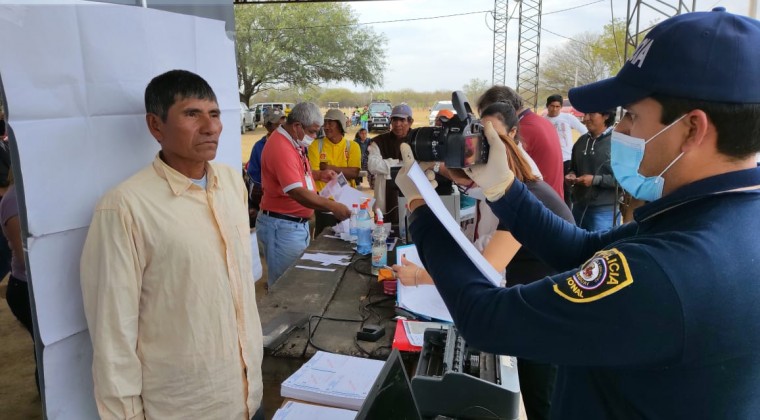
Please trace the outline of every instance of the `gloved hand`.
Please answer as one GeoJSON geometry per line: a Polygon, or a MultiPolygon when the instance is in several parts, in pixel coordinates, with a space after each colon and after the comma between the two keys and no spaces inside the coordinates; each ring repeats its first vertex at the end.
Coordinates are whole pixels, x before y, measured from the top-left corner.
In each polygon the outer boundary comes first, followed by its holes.
{"type": "MultiPolygon", "coordinates": [[[[410,169],[415,162],[412,150],[408,144],[402,142],[400,149],[403,165],[396,176],[395,181],[399,189],[404,195],[409,203],[416,199],[422,199],[422,196],[417,187],[408,175],[410,169]]],[[[433,162],[420,162],[420,166],[424,172],[434,189],[438,184],[435,180],[435,174],[431,169],[434,164],[433,162]]]]}
{"type": "Polygon", "coordinates": [[[484,129],[485,136],[490,146],[489,154],[487,163],[474,165],[472,167],[465,169],[465,173],[479,186],[481,187],[485,196],[488,201],[495,201],[502,197],[513,183],[514,179],[514,174],[509,167],[508,162],[506,147],[490,121],[485,124],[484,129]]]}

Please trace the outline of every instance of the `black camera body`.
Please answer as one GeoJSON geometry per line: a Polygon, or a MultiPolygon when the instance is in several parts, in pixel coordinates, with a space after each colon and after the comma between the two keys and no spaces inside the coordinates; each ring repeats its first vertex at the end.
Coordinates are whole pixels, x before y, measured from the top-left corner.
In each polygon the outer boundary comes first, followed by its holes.
{"type": "Polygon", "coordinates": [[[483,127],[478,120],[473,117],[471,108],[464,93],[456,91],[452,93],[452,101],[456,114],[453,119],[441,118],[442,126],[438,127],[422,127],[411,130],[408,137],[416,161],[442,162],[449,168],[466,168],[473,165],[487,162],[489,150],[489,145],[483,134],[483,127]]]}

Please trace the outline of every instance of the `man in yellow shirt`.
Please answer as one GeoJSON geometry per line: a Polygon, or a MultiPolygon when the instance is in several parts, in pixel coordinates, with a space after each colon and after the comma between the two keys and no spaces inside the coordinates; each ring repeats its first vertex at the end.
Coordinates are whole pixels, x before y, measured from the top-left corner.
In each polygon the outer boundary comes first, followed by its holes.
{"type": "MultiPolygon", "coordinates": [[[[308,148],[308,155],[311,167],[321,170],[331,170],[344,175],[352,187],[357,186],[355,181],[359,176],[361,168],[361,150],[358,144],[345,137],[346,127],[346,118],[344,113],[338,109],[331,109],[325,114],[323,127],[325,136],[314,141],[308,148]]],[[[315,236],[320,234],[324,227],[335,225],[338,221],[332,215],[316,210],[315,215],[316,224],[315,229],[315,236]]],[[[319,193],[327,183],[320,181],[316,181],[316,188],[319,193]]]]}
{"type": "Polygon", "coordinates": [[[260,408],[262,395],[262,332],[255,299],[248,220],[246,189],[238,170],[211,162],[215,157],[222,126],[217,98],[208,83],[199,76],[185,70],[173,70],[153,78],[145,90],[146,121],[150,132],[162,148],[152,163],[110,191],[97,204],[82,253],[80,271],[84,308],[93,347],[94,396],[101,419],[237,419],[263,418],[260,408]]]}

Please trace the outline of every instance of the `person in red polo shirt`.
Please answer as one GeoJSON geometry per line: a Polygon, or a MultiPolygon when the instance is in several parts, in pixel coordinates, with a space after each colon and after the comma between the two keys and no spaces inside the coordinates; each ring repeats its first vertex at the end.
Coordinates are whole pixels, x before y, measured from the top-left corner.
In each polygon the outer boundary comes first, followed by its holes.
{"type": "Polygon", "coordinates": [[[306,147],[313,141],[324,121],[319,108],[314,103],[299,103],[293,108],[284,124],[271,134],[263,150],[261,160],[261,170],[263,193],[261,208],[256,223],[258,239],[265,254],[268,271],[268,285],[272,286],[286,269],[300,256],[309,243],[310,239],[308,221],[315,209],[333,213],[340,222],[350,217],[350,210],[344,205],[317,195],[315,187],[315,179],[326,182],[332,179],[337,174],[331,170],[312,170],[309,163],[306,147]]]}

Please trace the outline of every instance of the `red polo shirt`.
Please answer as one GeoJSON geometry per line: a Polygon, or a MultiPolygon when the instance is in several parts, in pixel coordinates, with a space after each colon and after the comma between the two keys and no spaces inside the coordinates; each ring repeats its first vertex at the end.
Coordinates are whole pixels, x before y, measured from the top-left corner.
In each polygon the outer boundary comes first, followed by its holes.
{"type": "Polygon", "coordinates": [[[523,147],[528,154],[535,162],[542,175],[543,179],[560,197],[564,199],[564,191],[563,184],[564,180],[562,152],[557,131],[551,123],[528,109],[521,114],[519,124],[519,131],[523,147]]]}
{"type": "Polygon", "coordinates": [[[314,181],[312,177],[308,157],[302,147],[294,141],[284,128],[280,127],[268,138],[263,150],[261,160],[261,172],[263,192],[260,209],[293,216],[308,218],[313,214],[313,210],[302,205],[290,197],[287,192],[297,187],[307,188],[314,192],[314,181]]]}

